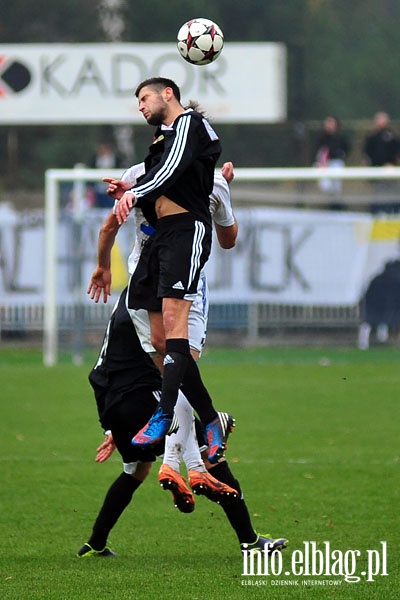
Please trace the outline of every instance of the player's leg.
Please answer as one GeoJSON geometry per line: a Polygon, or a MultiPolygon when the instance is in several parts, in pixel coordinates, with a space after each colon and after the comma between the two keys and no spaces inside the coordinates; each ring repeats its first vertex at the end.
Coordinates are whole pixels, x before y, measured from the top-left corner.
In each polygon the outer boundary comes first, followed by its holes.
{"type": "Polygon", "coordinates": [[[265,536],[260,536],[253,527],[249,512],[242,492],[240,484],[233,474],[225,457],[221,457],[216,464],[211,463],[207,457],[207,441],[202,424],[197,420],[195,422],[197,439],[201,449],[205,465],[211,475],[217,480],[238,491],[238,497],[234,501],[228,496],[221,498],[220,503],[229,521],[237,536],[241,549],[250,549],[263,550],[265,543],[270,544],[270,552],[277,549],[283,549],[288,543],[285,538],[281,538],[273,539],[269,534],[265,536]]]}
{"type": "MultiPolygon", "coordinates": [[[[174,506],[182,512],[187,513],[194,511],[195,503],[193,495],[184,478],[180,473],[180,468],[184,449],[191,431],[192,425],[194,418],[192,408],[180,392],[178,398],[175,408],[175,412],[179,425],[178,431],[166,437],[163,459],[163,463],[159,471],[158,479],[162,488],[171,492],[173,497],[174,506]]],[[[198,450],[198,459],[205,468],[198,450]]]]}
{"type": "Polygon", "coordinates": [[[188,335],[188,319],[191,302],[187,300],[178,298],[163,298],[163,323],[165,335],[165,354],[163,366],[163,377],[162,394],[160,402],[160,407],[166,415],[172,416],[175,405],[177,401],[179,388],[185,373],[190,357],[190,349],[188,335]]]}
{"type": "MultiPolygon", "coordinates": [[[[174,470],[168,474],[173,479],[174,473],[179,472],[182,459],[184,460],[188,474],[190,486],[196,494],[204,495],[212,501],[219,502],[222,496],[237,496],[237,491],[220,482],[209,474],[202,459],[194,427],[193,409],[180,391],[175,409],[180,426],[177,433],[166,437],[164,459],[164,463],[174,470]]],[[[196,297],[190,308],[188,323],[189,327],[189,339],[191,355],[197,364],[205,343],[207,326],[208,304],[207,282],[204,273],[199,278],[196,297]]],[[[165,472],[161,476],[165,481],[165,472]]],[[[188,489],[184,481],[186,491],[188,489]]]]}
{"type": "Polygon", "coordinates": [[[210,451],[209,459],[215,462],[225,449],[226,439],[234,424],[233,418],[227,413],[218,413],[213,406],[212,400],[203,382],[197,365],[191,354],[188,337],[188,318],[190,307],[190,302],[173,298],[164,298],[163,303],[166,307],[167,321],[163,319],[164,328],[166,335],[179,335],[187,337],[167,337],[165,345],[165,357],[163,363],[163,376],[162,393],[159,408],[149,424],[132,440],[135,445],[151,445],[158,442],[166,435],[171,434],[176,426],[174,419],[174,410],[180,385],[190,403],[196,411],[206,428],[210,451]],[[172,323],[176,324],[173,328],[172,323]]]}
{"type": "Polygon", "coordinates": [[[171,420],[177,397],[177,392],[181,381],[190,398],[190,402],[198,414],[203,423],[207,424],[216,419],[218,415],[213,406],[212,400],[202,381],[196,362],[193,358],[188,336],[188,320],[191,303],[186,300],[171,298],[164,298],[163,303],[164,310],[162,322],[158,313],[149,313],[152,333],[152,345],[160,352],[165,352],[163,368],[163,379],[162,396],[159,409],[171,420]],[[164,333],[167,337],[164,343],[164,333]]]}
{"type": "MultiPolygon", "coordinates": [[[[157,231],[152,242],[152,256],[157,255],[159,266],[158,270],[157,295],[162,301],[163,328],[166,339],[162,393],[159,409],[146,428],[132,442],[137,445],[151,445],[172,432],[173,411],[177,400],[178,390],[187,370],[191,372],[191,379],[201,381],[198,369],[194,370],[195,363],[191,357],[188,336],[188,317],[191,304],[196,297],[199,278],[201,269],[208,257],[211,245],[211,231],[202,223],[186,213],[160,219],[157,225],[157,231]]],[[[199,385],[195,408],[203,422],[207,424],[218,416],[208,395],[203,393],[204,388],[199,385]]],[[[154,274],[154,261],[150,261],[147,268],[154,274]]]]}
{"type": "Polygon", "coordinates": [[[225,457],[221,457],[216,464],[209,461],[208,456],[207,441],[202,424],[196,418],[195,423],[196,435],[205,465],[209,473],[218,481],[238,491],[238,496],[235,498],[231,496],[224,496],[219,501],[229,521],[237,536],[241,549],[249,548],[263,550],[265,543],[272,544],[271,549],[282,549],[288,544],[285,538],[272,539],[270,535],[260,536],[254,529],[250,516],[241,488],[240,484],[233,474],[225,457]]]}
{"type": "Polygon", "coordinates": [[[181,512],[192,512],[194,508],[194,497],[184,478],[180,473],[181,462],[183,457],[188,473],[190,486],[196,494],[203,495],[218,503],[223,495],[237,496],[237,491],[218,481],[208,473],[202,460],[194,428],[194,417],[192,408],[180,391],[175,408],[175,412],[179,425],[178,432],[166,437],[163,461],[158,477],[160,484],[164,489],[172,492],[174,504],[181,512]]]}
{"type": "Polygon", "coordinates": [[[163,447],[140,451],[132,446],[131,441],[132,437],[147,421],[157,406],[157,401],[153,391],[148,388],[143,388],[129,393],[124,392],[119,397],[117,391],[111,391],[115,404],[110,410],[106,421],[113,433],[113,438],[117,448],[122,457],[125,469],[110,487],[93,526],[92,534],[88,541],[78,552],[78,556],[113,556],[114,554],[107,546],[107,542],[110,532],[126,508],[130,504],[133,495],[147,476],[150,470],[151,464],[156,458],[156,454],[162,454],[163,447]]]}
{"type": "MultiPolygon", "coordinates": [[[[190,450],[190,444],[188,450],[184,453],[183,457],[188,469],[188,473],[189,485],[195,494],[204,496],[213,502],[220,503],[227,500],[232,501],[239,499],[239,493],[236,488],[230,486],[216,479],[205,467],[200,469],[195,465],[191,465],[189,454],[190,450]]],[[[196,439],[195,443],[198,451],[200,450],[196,439]]],[[[193,437],[195,438],[195,433],[193,437]]]]}
{"type": "Polygon", "coordinates": [[[275,550],[283,550],[287,545],[289,541],[285,538],[272,538],[270,534],[261,535],[256,532],[253,527],[250,516],[239,482],[234,476],[226,460],[223,458],[216,464],[207,463],[210,471],[215,478],[224,483],[237,489],[239,493],[240,497],[238,501],[233,502],[228,499],[222,499],[220,503],[230,523],[236,534],[242,550],[263,550],[267,543],[267,551],[270,553],[275,550]]]}
{"type": "Polygon", "coordinates": [[[93,526],[92,533],[89,539],[80,549],[77,554],[79,557],[96,556],[106,557],[116,555],[107,545],[108,537],[112,529],[126,508],[130,504],[133,495],[147,476],[151,467],[151,462],[135,462],[133,463],[124,463],[124,470],[110,487],[105,497],[104,501],[93,526]]]}
{"type": "Polygon", "coordinates": [[[182,391],[199,416],[205,428],[205,433],[207,438],[208,450],[208,459],[213,463],[217,462],[225,451],[227,438],[232,431],[235,424],[235,420],[229,413],[223,412],[217,412],[213,407],[212,400],[201,378],[198,367],[193,359],[189,363],[184,376],[181,387],[182,391]],[[209,410],[206,412],[207,406],[209,410]]]}
{"type": "MultiPolygon", "coordinates": [[[[208,312],[208,291],[206,279],[204,273],[200,270],[197,279],[197,285],[196,294],[185,295],[184,299],[191,299],[190,308],[187,318],[177,321],[175,317],[179,305],[173,304],[173,298],[163,298],[163,319],[166,338],[166,348],[168,349],[177,335],[185,336],[187,326],[187,335],[189,342],[190,352],[182,380],[181,388],[186,397],[195,410],[206,429],[209,451],[209,458],[213,463],[222,455],[226,446],[226,440],[234,425],[234,419],[227,413],[217,413],[213,405],[212,399],[202,380],[197,364],[200,355],[205,342],[208,312]]],[[[185,353],[187,357],[188,349],[185,345],[185,353]]],[[[165,377],[166,367],[163,372],[165,377]]]]}

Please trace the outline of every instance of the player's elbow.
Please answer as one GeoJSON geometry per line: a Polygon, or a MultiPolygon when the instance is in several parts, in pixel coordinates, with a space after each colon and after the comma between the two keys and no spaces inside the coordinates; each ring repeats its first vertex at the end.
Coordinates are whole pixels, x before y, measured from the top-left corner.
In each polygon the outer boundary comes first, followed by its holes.
{"type": "Polygon", "coordinates": [[[227,249],[225,250],[232,249],[236,244],[236,238],[232,240],[219,240],[219,243],[222,249],[227,249]]]}

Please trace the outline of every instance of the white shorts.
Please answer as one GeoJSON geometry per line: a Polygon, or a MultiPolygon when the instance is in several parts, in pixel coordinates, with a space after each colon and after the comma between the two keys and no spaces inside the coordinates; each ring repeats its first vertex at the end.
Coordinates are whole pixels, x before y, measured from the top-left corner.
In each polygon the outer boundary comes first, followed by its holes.
{"type": "MultiPolygon", "coordinates": [[[[209,308],[208,293],[208,288],[205,274],[202,272],[200,276],[196,296],[190,308],[188,324],[189,324],[189,341],[190,347],[201,354],[206,340],[208,313],[209,308]]],[[[147,310],[142,309],[136,310],[127,308],[137,332],[142,348],[148,353],[154,353],[155,350],[151,343],[150,323],[147,310]]]]}

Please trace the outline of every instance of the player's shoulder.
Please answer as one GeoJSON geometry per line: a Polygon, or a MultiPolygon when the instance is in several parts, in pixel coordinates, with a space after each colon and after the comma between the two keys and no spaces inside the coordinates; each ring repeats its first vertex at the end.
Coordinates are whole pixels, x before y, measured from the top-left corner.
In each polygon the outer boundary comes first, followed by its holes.
{"type": "Polygon", "coordinates": [[[217,134],[207,119],[205,115],[192,108],[188,108],[182,113],[181,113],[174,123],[175,128],[181,119],[190,119],[190,128],[201,130],[202,128],[208,138],[209,137],[211,141],[219,142],[219,138],[217,134]]]}

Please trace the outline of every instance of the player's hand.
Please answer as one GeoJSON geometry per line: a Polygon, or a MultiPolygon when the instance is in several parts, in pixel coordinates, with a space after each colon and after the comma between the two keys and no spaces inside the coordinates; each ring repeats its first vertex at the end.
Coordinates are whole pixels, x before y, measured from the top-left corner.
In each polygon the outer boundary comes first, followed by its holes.
{"type": "Polygon", "coordinates": [[[115,208],[115,213],[119,226],[126,222],[129,215],[135,203],[135,197],[133,192],[125,192],[121,198],[120,198],[118,203],[115,208]]]}
{"type": "Polygon", "coordinates": [[[106,438],[104,442],[97,448],[96,452],[97,452],[96,456],[95,461],[101,463],[106,461],[112,454],[116,448],[111,432],[106,438]]]}
{"type": "Polygon", "coordinates": [[[108,297],[111,296],[111,273],[110,269],[105,269],[100,267],[96,267],[91,277],[87,291],[87,294],[89,294],[91,299],[97,304],[103,294],[103,302],[107,304],[108,297]]]}
{"type": "Polygon", "coordinates": [[[233,163],[231,162],[228,162],[224,163],[221,169],[221,173],[228,183],[229,185],[234,178],[234,170],[233,163]]]}
{"type": "Polygon", "coordinates": [[[119,200],[123,195],[125,191],[129,190],[133,185],[128,182],[124,181],[106,177],[101,180],[109,184],[107,190],[107,194],[114,198],[119,200]]]}

